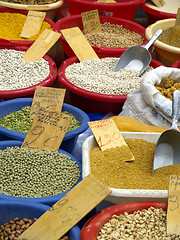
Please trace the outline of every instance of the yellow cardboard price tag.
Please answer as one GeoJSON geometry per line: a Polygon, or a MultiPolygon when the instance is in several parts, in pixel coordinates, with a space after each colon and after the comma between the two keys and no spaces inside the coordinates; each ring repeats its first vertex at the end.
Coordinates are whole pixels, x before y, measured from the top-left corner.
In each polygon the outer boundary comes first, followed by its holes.
{"type": "Polygon", "coordinates": [[[180,235],[180,176],[172,175],[170,176],[169,187],[168,200],[167,219],[167,233],[170,234],[175,234],[180,235]]]}
{"type": "Polygon", "coordinates": [[[176,17],[175,26],[174,26],[172,35],[171,40],[171,44],[175,44],[174,43],[177,39],[178,38],[180,37],[180,9],[179,7],[177,13],[176,17]]]}
{"type": "Polygon", "coordinates": [[[40,30],[46,14],[46,12],[30,11],[29,11],[27,15],[27,17],[22,29],[20,36],[20,37],[25,38],[29,38],[34,35],[38,33],[40,30]]]}
{"type": "Polygon", "coordinates": [[[61,30],[61,32],[68,43],[72,49],[79,60],[79,61],[83,61],[93,59],[99,59],[99,58],[87,40],[79,28],[80,27],[72,27],[74,28],[70,28],[61,30]]]}
{"type": "Polygon", "coordinates": [[[66,89],[57,88],[49,87],[37,86],[35,91],[32,103],[31,108],[30,114],[33,119],[39,110],[42,107],[52,111],[52,110],[60,113],[62,109],[62,105],[63,103],[66,90],[66,89]]]}
{"type": "Polygon", "coordinates": [[[61,113],[54,111],[49,111],[48,109],[40,108],[35,117],[29,131],[28,132],[22,144],[21,148],[29,149],[33,150],[38,149],[38,150],[49,149],[53,149],[58,150],[60,146],[66,132],[72,119],[72,117],[66,114],[61,113]]]}
{"type": "Polygon", "coordinates": [[[102,3],[118,3],[114,0],[97,0],[97,2],[102,3]]]}
{"type": "Polygon", "coordinates": [[[60,33],[52,31],[48,29],[45,29],[38,38],[24,54],[22,58],[23,60],[28,62],[39,61],[47,52],[55,43],[59,38],[60,37],[60,33]]]}
{"type": "Polygon", "coordinates": [[[158,7],[160,7],[164,5],[164,1],[162,0],[150,0],[158,7]]]}
{"type": "Polygon", "coordinates": [[[58,240],[65,234],[77,223],[95,207],[108,196],[112,191],[102,183],[91,174],[90,174],[86,177],[70,191],[60,200],[56,203],[47,211],[43,215],[25,231],[18,237],[21,240],[25,239],[32,240],[58,240]]]}
{"type": "Polygon", "coordinates": [[[86,12],[81,13],[84,30],[85,35],[86,34],[91,33],[102,32],[101,25],[99,17],[98,9],[86,12]]]}
{"type": "Polygon", "coordinates": [[[122,147],[123,146],[128,154],[125,156],[128,156],[128,158],[124,160],[126,161],[130,161],[135,160],[135,159],[129,148],[124,139],[122,135],[116,125],[113,119],[105,119],[107,120],[103,120],[88,122],[88,124],[91,130],[92,131],[97,142],[102,151],[106,150],[107,149],[118,147],[122,147]]]}

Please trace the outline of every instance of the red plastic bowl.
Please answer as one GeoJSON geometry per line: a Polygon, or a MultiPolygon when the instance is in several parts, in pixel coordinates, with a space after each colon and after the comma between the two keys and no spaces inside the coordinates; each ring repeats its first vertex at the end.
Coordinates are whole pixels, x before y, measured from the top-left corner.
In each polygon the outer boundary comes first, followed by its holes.
{"type": "Polygon", "coordinates": [[[159,11],[155,9],[153,9],[147,6],[146,3],[142,3],[141,5],[140,3],[140,8],[143,10],[147,13],[147,17],[148,17],[149,24],[152,24],[159,20],[171,18],[176,18],[176,14],[175,14],[164,12],[159,11]]]}
{"type": "MultiPolygon", "coordinates": [[[[9,99],[19,97],[29,96],[33,94],[35,94],[34,93],[36,86],[50,86],[55,80],[57,76],[57,68],[55,62],[47,55],[46,54],[43,58],[47,61],[49,62],[50,72],[48,77],[41,82],[35,85],[31,86],[27,88],[25,88],[13,90],[0,91],[0,98],[4,98],[9,99]]],[[[21,47],[19,46],[18,48],[14,47],[9,47],[8,45],[7,49],[12,49],[22,51],[26,51],[28,48],[24,46],[25,47],[21,47]]]]}
{"type": "Polygon", "coordinates": [[[178,68],[180,68],[180,60],[176,61],[175,63],[173,63],[171,67],[178,68]]]}
{"type": "MultiPolygon", "coordinates": [[[[58,70],[58,79],[59,83],[69,91],[70,104],[79,108],[86,112],[97,112],[106,113],[111,112],[117,114],[119,114],[125,101],[127,97],[127,95],[114,95],[102,94],[93,92],[80,88],[68,81],[66,77],[65,76],[65,68],[74,63],[77,63],[78,61],[77,57],[74,56],[69,58],[63,62],[58,70]]],[[[152,59],[151,63],[149,64],[154,68],[163,65],[163,64],[157,61],[152,59]]]]}
{"type": "Polygon", "coordinates": [[[103,226],[104,224],[108,222],[113,215],[114,214],[118,215],[123,214],[126,212],[130,214],[131,214],[135,211],[146,209],[147,209],[150,207],[158,208],[162,208],[165,212],[167,209],[167,203],[165,202],[136,202],[134,203],[129,203],[121,204],[109,207],[106,208],[101,210],[94,216],[88,221],[86,222],[81,231],[81,240],[96,240],[100,230],[103,226]]]}
{"type": "MultiPolygon", "coordinates": [[[[0,48],[3,48],[8,46],[10,47],[14,47],[15,49],[15,46],[17,51],[18,49],[18,47],[29,47],[35,42],[33,41],[28,41],[12,40],[0,38],[0,48]]],[[[11,13],[18,13],[26,15],[28,14],[28,11],[15,9],[8,8],[1,6],[0,7],[0,13],[8,12],[11,13]]],[[[44,21],[48,22],[51,26],[51,27],[54,31],[55,23],[56,22],[54,22],[48,18],[46,16],[44,20],[44,21]]]]}
{"type": "MultiPolygon", "coordinates": [[[[144,40],[143,45],[147,43],[147,39],[145,37],[145,28],[139,24],[129,20],[118,18],[106,16],[100,16],[100,20],[101,24],[108,22],[112,24],[120,25],[124,26],[122,27],[124,28],[137,33],[141,35],[144,40]]],[[[72,27],[78,27],[82,30],[83,30],[83,26],[82,19],[81,15],[75,15],[60,19],[58,22],[56,22],[54,30],[58,32],[59,32],[63,29],[71,28],[72,27]]],[[[108,48],[104,47],[92,46],[95,52],[99,54],[99,56],[106,57],[114,57],[118,56],[124,52],[128,48],[108,48]]],[[[64,51],[68,57],[75,56],[74,52],[73,51],[68,44],[62,34],[60,37],[64,51]]]]}
{"type": "Polygon", "coordinates": [[[116,3],[99,3],[95,0],[70,0],[68,1],[69,7],[69,9],[68,9],[71,15],[83,13],[82,12],[90,11],[98,8],[99,14],[109,16],[118,17],[131,20],[135,20],[134,19],[137,9],[138,5],[146,1],[144,0],[116,0],[116,3]]]}

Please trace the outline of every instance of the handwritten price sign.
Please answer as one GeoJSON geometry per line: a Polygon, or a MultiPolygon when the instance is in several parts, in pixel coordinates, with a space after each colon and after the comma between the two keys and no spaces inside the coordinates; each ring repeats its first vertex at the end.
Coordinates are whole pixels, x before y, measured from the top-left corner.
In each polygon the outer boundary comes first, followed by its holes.
{"type": "Polygon", "coordinates": [[[53,149],[58,150],[70,123],[72,117],[66,114],[55,112],[57,111],[50,111],[46,109],[42,108],[41,108],[36,115],[29,131],[25,138],[21,147],[26,149],[30,149],[34,150],[36,149],[40,150],[47,149],[53,149]]]}
{"type": "Polygon", "coordinates": [[[93,10],[91,11],[86,12],[82,13],[81,13],[83,25],[85,34],[96,32],[102,32],[101,25],[100,21],[99,16],[98,10],[93,10]]]}
{"type": "Polygon", "coordinates": [[[167,217],[167,233],[170,234],[175,234],[180,235],[180,176],[172,175],[171,177],[170,175],[169,188],[168,204],[167,217]]]}
{"type": "Polygon", "coordinates": [[[127,145],[124,139],[116,125],[113,119],[105,119],[107,120],[93,121],[88,123],[95,137],[97,142],[101,149],[103,151],[107,149],[119,146],[126,145],[127,145]]]}

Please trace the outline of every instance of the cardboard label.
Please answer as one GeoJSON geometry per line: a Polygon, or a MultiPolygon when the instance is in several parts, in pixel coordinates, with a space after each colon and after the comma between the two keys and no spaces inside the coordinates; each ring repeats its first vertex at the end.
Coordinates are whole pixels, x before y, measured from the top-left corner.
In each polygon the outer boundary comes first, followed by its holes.
{"type": "Polygon", "coordinates": [[[172,175],[170,176],[169,187],[168,200],[167,219],[167,233],[170,234],[175,234],[180,235],[180,176],[172,175]]]}
{"type": "Polygon", "coordinates": [[[129,148],[124,139],[122,135],[116,125],[113,119],[105,119],[107,120],[103,120],[88,122],[88,124],[95,137],[98,144],[102,151],[112,148],[117,147],[125,146],[127,151],[129,152],[130,158],[125,160],[127,161],[131,161],[135,159],[129,148]]]}
{"type": "Polygon", "coordinates": [[[98,10],[94,10],[90,11],[81,13],[83,25],[85,34],[92,33],[102,32],[101,25],[100,21],[99,16],[98,10]]]}
{"type": "Polygon", "coordinates": [[[66,114],[61,113],[54,111],[49,111],[48,109],[40,108],[35,117],[29,131],[28,132],[25,138],[21,147],[22,148],[34,150],[53,149],[58,150],[60,146],[66,132],[72,119],[72,117],[66,114]]]}
{"type": "Polygon", "coordinates": [[[32,103],[31,108],[30,114],[32,118],[34,118],[39,110],[39,109],[43,107],[44,108],[52,111],[61,112],[64,99],[65,95],[66,89],[64,89],[49,87],[37,86],[35,91],[32,103]]]}
{"type": "Polygon", "coordinates": [[[179,7],[177,12],[175,25],[177,26],[180,25],[180,9],[179,7]]]}
{"type": "Polygon", "coordinates": [[[61,30],[61,32],[68,43],[72,49],[79,60],[80,61],[88,60],[93,59],[99,59],[99,58],[87,40],[79,28],[80,27],[72,27],[74,28],[70,28],[61,30]]]}
{"type": "Polygon", "coordinates": [[[46,14],[46,12],[30,11],[29,11],[27,15],[27,17],[22,29],[22,31],[20,35],[20,37],[25,38],[29,38],[34,35],[38,33],[39,33],[40,30],[46,14]]]}
{"type": "Polygon", "coordinates": [[[163,6],[165,2],[162,0],[150,0],[158,7],[159,7],[163,6]]]}
{"type": "Polygon", "coordinates": [[[177,40],[176,39],[180,37],[180,9],[179,7],[177,13],[176,18],[175,25],[173,29],[173,33],[171,39],[171,44],[175,44],[173,43],[177,40]]]}
{"type": "Polygon", "coordinates": [[[25,231],[18,237],[20,240],[24,239],[33,240],[57,240],[61,238],[65,234],[95,207],[111,193],[111,190],[107,187],[101,182],[92,175],[90,174],[86,177],[77,185],[60,200],[56,203],[47,211],[43,215],[25,231]]]}
{"type": "Polygon", "coordinates": [[[28,62],[39,61],[48,51],[56,42],[59,38],[60,37],[60,33],[52,31],[48,29],[45,29],[38,38],[24,54],[22,58],[23,60],[28,62]]]}

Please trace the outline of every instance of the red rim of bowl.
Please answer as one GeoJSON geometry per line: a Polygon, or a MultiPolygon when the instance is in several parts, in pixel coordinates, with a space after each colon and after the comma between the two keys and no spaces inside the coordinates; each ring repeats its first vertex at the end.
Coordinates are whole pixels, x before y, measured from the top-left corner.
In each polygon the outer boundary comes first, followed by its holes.
{"type": "MultiPolygon", "coordinates": [[[[16,40],[12,40],[8,39],[0,38],[0,45],[4,45],[5,47],[8,46],[29,46],[33,44],[34,42],[35,41],[30,41],[16,40]]],[[[9,13],[19,13],[25,15],[29,14],[28,13],[28,11],[24,10],[20,10],[8,8],[1,6],[0,7],[0,13],[8,12],[9,13]]],[[[44,21],[48,22],[51,26],[51,27],[54,31],[55,26],[55,22],[54,22],[50,19],[46,17],[45,16],[44,21]]]]}
{"type": "MultiPolygon", "coordinates": [[[[86,90],[79,87],[69,82],[65,76],[65,69],[70,65],[78,62],[78,58],[74,56],[67,59],[63,62],[58,70],[58,80],[61,85],[70,91],[76,94],[84,97],[87,98],[100,101],[113,102],[123,102],[126,100],[127,96],[128,95],[112,95],[97,93],[86,90]]],[[[157,61],[152,59],[150,66],[154,67],[163,66],[163,64],[157,61]]]]}
{"type": "Polygon", "coordinates": [[[140,8],[146,12],[151,15],[154,15],[165,18],[176,18],[176,14],[164,12],[151,8],[146,5],[146,3],[142,3],[141,5],[140,3],[140,8]]]}
{"type": "MultiPolygon", "coordinates": [[[[139,29],[139,32],[135,31],[135,32],[139,34],[143,37],[144,41],[143,44],[139,45],[140,46],[145,45],[148,41],[145,36],[145,28],[139,24],[130,20],[124,19],[119,18],[115,17],[104,16],[100,15],[100,21],[104,23],[105,22],[109,22],[113,24],[115,24],[111,22],[117,21],[117,25],[121,25],[126,24],[126,25],[133,26],[139,29]],[[143,33],[138,33],[141,31],[143,33]]],[[[120,52],[124,52],[129,47],[123,48],[112,48],[104,47],[92,46],[96,53],[110,53],[112,56],[113,52],[114,54],[118,54],[120,52]]],[[[79,20],[81,19],[81,15],[79,14],[76,15],[72,15],[65,18],[63,18],[56,22],[54,30],[57,32],[60,32],[60,25],[62,25],[68,21],[68,22],[73,23],[74,20],[76,24],[76,22],[77,18],[79,20]]],[[[62,33],[59,39],[63,42],[65,43],[66,41],[62,33]]],[[[72,25],[77,26],[78,25],[74,24],[72,25]]],[[[129,30],[132,31],[134,30],[129,30]]],[[[74,26],[70,26],[72,27],[74,26]]],[[[62,29],[64,29],[63,27],[62,29]]]]}
{"type": "Polygon", "coordinates": [[[39,83],[35,85],[25,88],[13,90],[0,91],[0,98],[8,98],[21,97],[30,95],[34,93],[36,86],[50,86],[55,80],[57,76],[57,68],[55,62],[47,55],[46,54],[43,58],[49,63],[50,72],[47,78],[42,81],[39,83]]]}
{"type": "MultiPolygon", "coordinates": [[[[119,2],[113,3],[108,3],[108,6],[107,7],[115,6],[119,5],[123,7],[126,6],[132,7],[133,6],[139,5],[147,0],[134,0],[126,1],[120,0],[119,2]]],[[[99,6],[100,7],[105,5],[104,3],[100,3],[95,1],[95,0],[94,1],[78,0],[72,0],[73,2],[77,2],[77,3],[79,2],[84,4],[85,5],[94,7],[94,8],[99,6]]]]}
{"type": "Polygon", "coordinates": [[[125,213],[123,212],[127,212],[130,214],[138,210],[148,209],[150,207],[158,208],[162,208],[165,212],[167,209],[167,202],[134,202],[130,203],[126,203],[112,206],[105,208],[101,210],[94,216],[87,221],[84,225],[81,231],[81,240],[96,240],[100,230],[107,221],[109,221],[113,214],[119,215],[125,213]]]}

